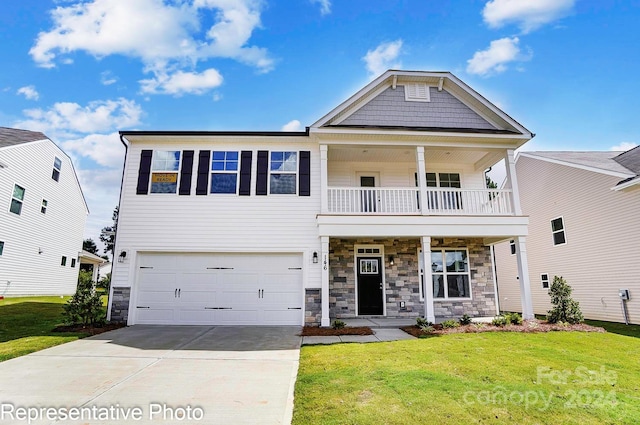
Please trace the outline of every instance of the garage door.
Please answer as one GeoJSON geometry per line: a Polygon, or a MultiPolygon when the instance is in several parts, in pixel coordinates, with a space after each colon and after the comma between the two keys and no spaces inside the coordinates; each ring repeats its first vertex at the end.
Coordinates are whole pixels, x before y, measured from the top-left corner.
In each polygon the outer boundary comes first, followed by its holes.
{"type": "Polygon", "coordinates": [[[302,301],[302,256],[295,254],[141,254],[138,264],[135,304],[136,323],[141,324],[292,325],[301,325],[303,320],[302,301]]]}

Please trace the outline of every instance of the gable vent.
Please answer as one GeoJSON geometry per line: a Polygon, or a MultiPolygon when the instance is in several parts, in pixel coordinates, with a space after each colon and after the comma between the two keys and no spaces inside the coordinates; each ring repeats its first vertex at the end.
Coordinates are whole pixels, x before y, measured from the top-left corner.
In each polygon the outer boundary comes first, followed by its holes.
{"type": "Polygon", "coordinates": [[[409,84],[405,84],[405,100],[410,101],[429,102],[430,100],[429,87],[424,83],[413,83],[409,84]]]}

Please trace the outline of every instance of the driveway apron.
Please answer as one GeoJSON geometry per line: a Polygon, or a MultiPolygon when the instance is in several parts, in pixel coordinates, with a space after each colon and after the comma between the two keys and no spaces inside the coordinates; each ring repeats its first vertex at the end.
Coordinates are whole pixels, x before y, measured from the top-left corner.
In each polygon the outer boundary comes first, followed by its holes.
{"type": "Polygon", "coordinates": [[[300,327],[268,327],[150,326],[136,325],[80,340],[0,363],[0,424],[102,424],[177,423],[200,424],[287,424],[291,422],[294,385],[299,363],[300,327]]]}

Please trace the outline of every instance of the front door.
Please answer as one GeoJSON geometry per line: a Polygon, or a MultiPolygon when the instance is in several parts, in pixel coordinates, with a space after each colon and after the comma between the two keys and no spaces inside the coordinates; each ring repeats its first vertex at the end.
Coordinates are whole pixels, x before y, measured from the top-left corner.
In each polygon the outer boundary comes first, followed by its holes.
{"type": "Polygon", "coordinates": [[[376,212],[377,208],[377,191],[375,188],[376,184],[374,176],[360,176],[360,186],[368,189],[361,189],[361,212],[376,212]]]}
{"type": "Polygon", "coordinates": [[[383,292],[382,269],[382,257],[358,257],[358,268],[357,272],[358,286],[358,315],[383,315],[383,292]]]}

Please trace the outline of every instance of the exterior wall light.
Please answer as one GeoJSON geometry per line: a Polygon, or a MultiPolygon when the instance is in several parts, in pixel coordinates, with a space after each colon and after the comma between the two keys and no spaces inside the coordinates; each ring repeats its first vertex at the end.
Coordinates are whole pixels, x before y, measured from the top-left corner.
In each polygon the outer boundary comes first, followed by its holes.
{"type": "Polygon", "coordinates": [[[389,263],[390,265],[394,265],[394,258],[391,254],[391,256],[389,256],[389,263]]]}
{"type": "Polygon", "coordinates": [[[319,260],[318,259],[318,252],[313,252],[312,260],[314,264],[317,264],[319,260]]]}

